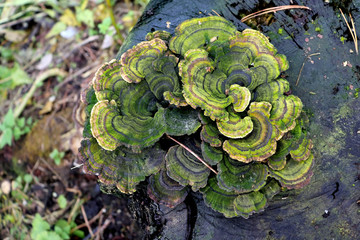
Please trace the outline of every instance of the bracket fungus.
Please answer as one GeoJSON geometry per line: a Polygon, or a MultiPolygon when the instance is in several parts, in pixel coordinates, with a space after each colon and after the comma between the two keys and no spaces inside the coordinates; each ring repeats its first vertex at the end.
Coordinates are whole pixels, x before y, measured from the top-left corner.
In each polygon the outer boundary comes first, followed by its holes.
{"type": "Polygon", "coordinates": [[[168,176],[178,182],[179,184],[184,186],[189,185],[191,186],[193,191],[197,191],[201,188],[206,186],[207,181],[210,171],[207,167],[195,158],[191,153],[187,151],[183,148],[178,145],[170,148],[167,153],[165,157],[166,163],[166,167],[168,176]]]}
{"type": "Polygon", "coordinates": [[[147,187],[147,191],[150,198],[155,201],[164,205],[171,208],[183,202],[187,195],[189,190],[187,186],[183,186],[176,181],[171,178],[167,175],[166,171],[162,170],[155,175],[150,176],[149,183],[147,187]]]}
{"type": "Polygon", "coordinates": [[[299,97],[285,94],[290,90],[289,81],[279,77],[280,73],[288,69],[289,65],[285,56],[278,53],[276,49],[261,32],[249,29],[239,32],[232,23],[218,16],[190,19],[180,24],[173,34],[163,31],[156,31],[147,35],[145,40],[124,53],[119,60],[113,60],[100,67],[82,100],[87,104],[84,132],[79,154],[85,172],[97,175],[102,183],[127,194],[135,192],[138,184],[146,184],[150,198],[169,207],[174,207],[182,202],[190,191],[201,191],[206,205],[228,217],[240,216],[247,218],[254,213],[263,211],[271,198],[283,188],[300,188],[308,183],[313,173],[314,156],[311,152],[313,146],[303,126],[302,102],[299,97]]]}

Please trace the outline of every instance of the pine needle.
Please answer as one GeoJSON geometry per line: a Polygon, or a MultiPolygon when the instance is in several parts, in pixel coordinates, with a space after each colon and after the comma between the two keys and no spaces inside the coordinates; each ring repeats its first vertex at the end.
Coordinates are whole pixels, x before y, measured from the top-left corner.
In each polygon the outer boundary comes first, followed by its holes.
{"type": "Polygon", "coordinates": [[[217,174],[219,173],[215,170],[202,159],[195,153],[190,149],[183,144],[178,141],[170,136],[168,135],[166,135],[168,138],[172,140],[178,144],[190,153],[202,163],[213,172],[216,174],[217,174]]]}
{"type": "Polygon", "coordinates": [[[297,86],[299,82],[301,74],[307,59],[310,59],[311,56],[319,55],[321,53],[314,53],[312,54],[311,54],[307,56],[306,57],[303,62],[302,66],[299,72],[297,80],[295,86],[297,86]]]}
{"type": "Polygon", "coordinates": [[[261,10],[254,13],[252,13],[246,16],[241,19],[241,22],[244,22],[252,18],[256,17],[269,13],[274,12],[291,9],[304,9],[311,10],[309,7],[297,5],[285,5],[283,6],[273,7],[261,10]]]}
{"type": "Polygon", "coordinates": [[[221,15],[216,12],[216,11],[212,9],[212,10],[217,16],[221,17],[221,15]]]}
{"type": "Polygon", "coordinates": [[[351,23],[352,25],[352,29],[350,26],[345,16],[340,8],[339,9],[340,11],[344,20],[345,20],[345,22],[349,30],[354,42],[356,54],[358,54],[358,42],[355,26],[355,24],[351,15],[352,14],[349,14],[351,23]]]}

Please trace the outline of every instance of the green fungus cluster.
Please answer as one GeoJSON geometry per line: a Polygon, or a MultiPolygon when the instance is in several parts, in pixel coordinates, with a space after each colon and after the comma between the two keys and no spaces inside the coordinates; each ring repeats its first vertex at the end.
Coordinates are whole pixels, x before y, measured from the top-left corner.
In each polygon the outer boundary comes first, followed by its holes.
{"type": "Polygon", "coordinates": [[[249,29],[239,32],[233,24],[221,17],[212,16],[203,18],[190,19],[177,26],[174,35],[164,31],[156,31],[147,35],[145,40],[124,53],[119,60],[113,60],[100,67],[83,99],[87,116],[84,128],[84,139],[79,150],[79,157],[86,173],[97,175],[100,182],[128,194],[134,193],[140,181],[147,185],[148,196],[158,203],[173,207],[182,202],[190,191],[201,192],[207,205],[227,217],[241,216],[247,218],[253,213],[262,211],[270,199],[283,188],[291,189],[300,188],[309,183],[312,174],[313,156],[311,152],[312,144],[304,130],[303,105],[299,97],[289,94],[290,84],[279,75],[289,67],[286,57],[278,52],[263,33],[249,29]]]}

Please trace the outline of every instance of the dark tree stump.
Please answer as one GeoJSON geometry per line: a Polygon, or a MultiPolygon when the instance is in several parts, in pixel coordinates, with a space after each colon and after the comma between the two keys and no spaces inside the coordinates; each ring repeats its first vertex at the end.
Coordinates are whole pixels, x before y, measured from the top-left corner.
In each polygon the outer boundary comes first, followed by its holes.
{"type": "MultiPolygon", "coordinates": [[[[356,96],[360,86],[360,55],[356,55],[353,41],[344,21],[338,11],[340,6],[345,14],[351,12],[356,25],[360,30],[360,1],[341,1],[329,4],[318,0],[299,0],[292,3],[311,7],[311,11],[301,9],[281,11],[275,13],[269,26],[262,26],[261,30],[268,36],[279,52],[286,55],[290,64],[290,69],[286,71],[287,79],[291,83],[292,92],[301,98],[310,119],[309,136],[313,141],[315,158],[314,175],[309,185],[302,189],[285,191],[275,197],[263,213],[253,215],[248,219],[238,218],[228,219],[204,205],[201,194],[196,193],[189,196],[184,203],[173,209],[167,209],[149,202],[144,191],[140,191],[133,197],[130,206],[148,234],[146,238],[182,239],[360,239],[360,126],[360,100],[356,96]],[[302,68],[298,86],[294,85],[302,68]],[[345,37],[347,41],[341,42],[341,37],[345,37]]],[[[201,0],[194,1],[182,0],[152,0],[122,47],[118,56],[134,45],[144,40],[146,33],[155,30],[166,30],[172,33],[177,25],[186,19],[204,16],[217,13],[234,23],[240,31],[247,27],[240,19],[240,14],[248,14],[271,6],[289,5],[291,1],[248,1],[222,0],[217,1],[201,0]]]]}

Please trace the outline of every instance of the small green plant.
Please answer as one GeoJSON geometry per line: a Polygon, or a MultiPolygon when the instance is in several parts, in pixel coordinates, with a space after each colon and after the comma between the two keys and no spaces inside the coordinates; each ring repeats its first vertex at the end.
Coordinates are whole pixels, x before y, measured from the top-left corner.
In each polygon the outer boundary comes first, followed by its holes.
{"type": "Polygon", "coordinates": [[[2,57],[2,60],[9,61],[7,60],[12,60],[13,58],[13,50],[9,49],[10,48],[0,47],[0,53],[2,57]]]}
{"type": "Polygon", "coordinates": [[[29,174],[26,174],[22,175],[18,175],[16,179],[12,182],[12,186],[11,197],[16,200],[23,201],[23,200],[27,201],[31,199],[26,196],[24,196],[24,192],[25,194],[29,188],[29,186],[32,182],[33,181],[33,177],[29,174]]]}
{"type": "Polygon", "coordinates": [[[20,118],[15,118],[12,108],[11,110],[11,107],[5,116],[2,123],[0,125],[0,130],[2,133],[0,139],[0,149],[1,149],[6,145],[12,146],[12,139],[18,140],[21,136],[30,132],[30,127],[32,123],[32,118],[25,119],[24,117],[20,118]]]}
{"type": "Polygon", "coordinates": [[[93,28],[94,28],[94,12],[89,9],[87,9],[85,4],[82,4],[82,6],[74,8],[76,9],[76,19],[78,22],[86,24],[88,27],[93,28]]]}
{"type": "Polygon", "coordinates": [[[112,24],[111,22],[111,18],[109,17],[108,17],[106,18],[99,24],[98,23],[99,32],[104,35],[108,34],[111,35],[113,34],[109,33],[112,31],[109,29],[112,24]]]}
{"type": "MultiPolygon", "coordinates": [[[[5,231],[2,236],[8,236],[7,240],[8,239],[17,239],[22,240],[29,239],[29,234],[30,230],[26,227],[24,227],[26,221],[28,222],[27,216],[24,217],[24,212],[30,210],[34,203],[34,199],[27,194],[34,180],[34,176],[25,172],[19,167],[13,171],[16,173],[16,178],[3,181],[0,176],[0,183],[8,182],[9,185],[11,185],[11,192],[10,190],[3,192],[0,189],[0,223],[1,229],[5,231]]],[[[7,239],[4,237],[0,239],[7,239]]]]}
{"type": "Polygon", "coordinates": [[[359,94],[360,88],[356,88],[355,90],[354,97],[357,98],[359,97],[359,94]]]}
{"type": "MultiPolygon", "coordinates": [[[[104,35],[108,35],[112,36],[116,33],[115,29],[111,28],[112,24],[111,19],[110,17],[106,17],[99,25],[98,23],[98,28],[100,33],[104,35]]],[[[121,30],[125,29],[124,28],[124,25],[120,24],[117,24],[117,27],[121,30]]]]}
{"type": "Polygon", "coordinates": [[[58,204],[61,209],[65,209],[67,205],[67,200],[65,196],[61,194],[57,199],[58,204]]]}
{"type": "MultiPolygon", "coordinates": [[[[13,67],[9,68],[5,66],[0,66],[0,91],[5,91],[9,89],[13,89],[18,86],[31,83],[32,81],[30,77],[28,75],[17,62],[15,62],[13,67]]],[[[4,54],[4,59],[9,58],[10,58],[12,53],[7,50],[9,49],[2,48],[0,52],[1,55],[4,54]]]]}
{"type": "Polygon", "coordinates": [[[135,3],[140,5],[144,8],[145,8],[147,4],[148,4],[150,0],[135,0],[135,3]]]}
{"type": "Polygon", "coordinates": [[[75,222],[70,222],[70,223],[63,219],[58,220],[55,224],[53,228],[53,231],[49,223],[45,220],[37,213],[34,218],[32,222],[31,238],[35,240],[39,240],[48,239],[57,240],[70,239],[71,234],[80,238],[84,238],[84,232],[80,230],[73,230],[77,226],[75,222]]]}
{"type": "Polygon", "coordinates": [[[61,161],[65,154],[64,152],[60,152],[56,149],[54,149],[50,154],[50,156],[49,154],[50,158],[54,160],[55,164],[59,166],[61,163],[61,161]]]}
{"type": "Polygon", "coordinates": [[[348,38],[346,38],[342,36],[341,35],[340,40],[342,43],[343,45],[347,39],[348,38]]]}
{"type": "MultiPolygon", "coordinates": [[[[9,239],[13,239],[26,240],[30,239],[34,240],[53,239],[84,239],[84,232],[77,229],[79,228],[75,222],[77,209],[84,202],[81,200],[71,208],[71,212],[73,212],[72,217],[68,220],[60,218],[60,216],[55,220],[48,220],[48,218],[43,218],[38,214],[32,217],[29,214],[24,216],[24,212],[31,211],[33,210],[34,203],[40,200],[28,193],[28,192],[35,179],[38,183],[39,179],[30,174],[29,174],[22,171],[17,174],[16,178],[11,181],[11,192],[9,193],[0,192],[0,208],[3,210],[0,213],[0,225],[7,235],[9,239]],[[31,222],[31,226],[26,225],[31,222]]],[[[57,204],[64,213],[70,205],[65,196],[62,194],[57,197],[57,204]]],[[[51,214],[49,219],[53,219],[51,214]]],[[[1,177],[0,182],[2,182],[1,177]]]]}
{"type": "Polygon", "coordinates": [[[25,183],[30,184],[32,182],[33,178],[30,174],[26,174],[23,176],[23,180],[24,178],[25,183]]]}

